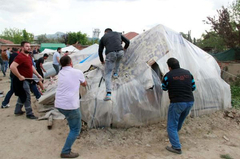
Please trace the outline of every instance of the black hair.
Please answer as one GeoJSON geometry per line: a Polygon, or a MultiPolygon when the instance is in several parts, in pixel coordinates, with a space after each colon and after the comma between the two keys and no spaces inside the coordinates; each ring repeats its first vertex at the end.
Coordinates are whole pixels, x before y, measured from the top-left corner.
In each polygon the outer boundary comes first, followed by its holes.
{"type": "Polygon", "coordinates": [[[61,66],[63,67],[69,65],[71,63],[71,59],[68,55],[66,56],[61,57],[60,62],[61,66]]]}
{"type": "Polygon", "coordinates": [[[43,57],[48,57],[49,55],[45,53],[43,57]]]}
{"type": "Polygon", "coordinates": [[[173,58],[169,58],[167,62],[169,68],[170,66],[171,69],[175,69],[180,68],[179,61],[177,59],[173,58]]]}
{"type": "Polygon", "coordinates": [[[22,48],[25,44],[26,43],[30,43],[26,41],[22,41],[21,44],[22,48]]]}
{"type": "Polygon", "coordinates": [[[112,29],[111,28],[107,28],[106,30],[105,28],[105,32],[112,32],[112,29]]]}
{"type": "Polygon", "coordinates": [[[16,48],[11,49],[14,51],[18,51],[18,49],[16,48]]]}
{"type": "Polygon", "coordinates": [[[61,50],[60,46],[59,48],[58,46],[57,51],[61,50]]]}

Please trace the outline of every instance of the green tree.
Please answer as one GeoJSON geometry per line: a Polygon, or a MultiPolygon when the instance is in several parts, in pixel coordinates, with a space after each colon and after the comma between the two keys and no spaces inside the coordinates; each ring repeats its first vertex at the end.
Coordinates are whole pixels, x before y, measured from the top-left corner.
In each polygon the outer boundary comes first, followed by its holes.
{"type": "Polygon", "coordinates": [[[216,32],[212,31],[208,32],[206,34],[202,34],[202,38],[197,40],[195,43],[197,46],[203,49],[206,48],[210,48],[211,51],[209,52],[213,53],[217,53],[227,49],[227,47],[224,42],[223,38],[219,36],[216,32]]]}
{"type": "Polygon", "coordinates": [[[90,38],[87,43],[87,45],[99,44],[99,39],[97,38],[90,38]]]}
{"type": "Polygon", "coordinates": [[[88,41],[87,34],[83,33],[82,34],[79,30],[79,32],[70,32],[66,34],[68,34],[67,36],[68,44],[72,45],[70,44],[80,43],[82,45],[87,45],[88,41]]]}
{"type": "Polygon", "coordinates": [[[240,0],[236,0],[228,7],[227,8],[223,6],[222,7],[221,9],[217,10],[218,15],[213,17],[207,17],[206,24],[210,24],[213,32],[214,30],[223,40],[226,45],[230,48],[235,48],[240,46],[240,0]]]}
{"type": "Polygon", "coordinates": [[[240,44],[240,26],[238,22],[231,19],[230,13],[228,10],[228,8],[222,7],[222,9],[218,10],[217,9],[218,15],[218,17],[207,17],[207,20],[208,18],[207,24],[210,24],[214,32],[215,31],[222,39],[223,37],[224,42],[228,47],[233,48],[238,47],[240,44]]]}
{"type": "Polygon", "coordinates": [[[192,38],[191,37],[191,31],[187,31],[189,32],[186,34],[182,32],[179,33],[186,39],[191,42],[193,42],[192,38]]]}
{"type": "Polygon", "coordinates": [[[33,42],[34,38],[33,34],[29,33],[24,29],[25,30],[21,30],[16,28],[8,28],[10,29],[5,28],[5,29],[0,36],[0,38],[1,38],[12,41],[13,43],[18,44],[19,44],[24,40],[31,42],[33,42]]]}
{"type": "Polygon", "coordinates": [[[23,41],[33,42],[34,38],[34,35],[32,33],[28,33],[25,29],[21,31],[23,32],[22,33],[23,41]]]}
{"type": "Polygon", "coordinates": [[[44,43],[48,43],[50,41],[46,36],[46,34],[40,34],[42,35],[38,35],[37,38],[37,43],[39,44],[44,43]]]}

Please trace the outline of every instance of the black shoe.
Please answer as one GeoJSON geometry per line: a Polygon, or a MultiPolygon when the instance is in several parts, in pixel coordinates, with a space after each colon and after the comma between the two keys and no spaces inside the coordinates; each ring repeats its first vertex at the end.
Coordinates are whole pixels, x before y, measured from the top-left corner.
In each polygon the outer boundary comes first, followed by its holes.
{"type": "Polygon", "coordinates": [[[171,152],[178,154],[182,154],[182,153],[181,149],[174,149],[173,147],[167,146],[166,149],[171,152]]]}
{"type": "Polygon", "coordinates": [[[17,116],[19,116],[24,114],[25,112],[26,111],[21,111],[17,113],[13,113],[17,116]]]}
{"type": "Polygon", "coordinates": [[[75,158],[79,156],[79,155],[80,154],[71,152],[68,154],[61,154],[60,157],[63,158],[75,158]]]}
{"type": "Polygon", "coordinates": [[[27,115],[26,117],[29,119],[38,119],[38,117],[37,117],[32,114],[33,115],[27,115]]]}

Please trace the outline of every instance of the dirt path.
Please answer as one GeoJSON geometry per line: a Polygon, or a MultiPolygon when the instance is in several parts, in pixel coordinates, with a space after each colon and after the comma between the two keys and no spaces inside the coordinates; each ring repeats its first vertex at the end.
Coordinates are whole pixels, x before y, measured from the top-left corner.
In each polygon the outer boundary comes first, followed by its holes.
{"type": "MultiPolygon", "coordinates": [[[[228,154],[235,159],[240,159],[240,125],[237,123],[239,119],[228,117],[224,117],[224,111],[219,111],[213,114],[194,118],[188,117],[180,133],[180,139],[183,149],[183,155],[172,154],[164,149],[169,143],[166,130],[166,120],[153,125],[144,127],[124,129],[111,129],[107,128],[103,129],[92,129],[83,132],[81,138],[76,141],[73,147],[73,152],[79,152],[82,159],[206,159],[220,159],[220,155],[228,154]]],[[[0,158],[7,159],[52,159],[59,158],[60,151],[65,141],[68,131],[68,127],[65,120],[54,120],[54,124],[52,130],[47,130],[47,121],[36,121],[27,119],[25,116],[15,116],[13,113],[17,97],[13,96],[10,103],[11,107],[7,109],[0,109],[0,158]]],[[[2,81],[0,81],[0,90],[4,90],[5,94],[9,88],[9,78],[1,75],[2,81]]],[[[236,112],[236,116],[240,115],[240,110],[230,110],[236,112]]],[[[35,114],[39,115],[34,107],[33,107],[35,114]]],[[[0,98],[1,103],[4,98],[0,98]]],[[[36,100],[35,99],[32,95],[32,100],[36,100]]]]}

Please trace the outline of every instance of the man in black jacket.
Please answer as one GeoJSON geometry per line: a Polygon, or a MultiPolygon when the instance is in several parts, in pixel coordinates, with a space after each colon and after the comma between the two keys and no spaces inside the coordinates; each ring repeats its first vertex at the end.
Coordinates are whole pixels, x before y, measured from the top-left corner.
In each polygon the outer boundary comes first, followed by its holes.
{"type": "Polygon", "coordinates": [[[119,33],[117,32],[113,32],[112,29],[108,28],[106,29],[105,30],[105,34],[101,39],[99,45],[99,57],[102,64],[106,63],[105,66],[105,79],[106,91],[107,93],[105,99],[104,97],[104,101],[112,100],[111,99],[111,88],[112,90],[111,78],[113,69],[114,69],[113,76],[114,79],[118,78],[118,75],[120,62],[124,54],[124,52],[128,47],[130,43],[130,41],[125,37],[119,33]],[[105,53],[106,55],[106,62],[105,62],[102,54],[103,52],[104,46],[106,49],[105,53]],[[124,49],[122,46],[122,40],[125,44],[124,49]]]}
{"type": "Polygon", "coordinates": [[[193,105],[194,101],[194,97],[192,91],[194,91],[196,88],[195,82],[193,77],[189,71],[181,68],[180,67],[178,60],[174,58],[169,58],[167,62],[170,71],[165,75],[163,80],[162,83],[162,89],[165,91],[169,90],[168,91],[169,96],[170,100],[170,106],[169,104],[168,114],[167,129],[170,142],[172,146],[167,146],[166,149],[171,152],[175,153],[180,154],[182,153],[181,149],[181,145],[179,140],[178,131],[180,130],[185,119],[189,113],[193,105]]]}
{"type": "Polygon", "coordinates": [[[42,69],[45,73],[46,71],[43,66],[44,60],[46,60],[47,59],[49,55],[45,53],[43,56],[44,57],[39,58],[36,62],[36,69],[39,74],[43,77],[44,77],[44,75],[42,71],[42,69]]]}
{"type": "MultiPolygon", "coordinates": [[[[2,104],[1,108],[8,108],[10,106],[9,103],[10,99],[12,96],[14,92],[13,89],[13,76],[14,76],[12,72],[10,70],[10,81],[11,79],[10,89],[6,95],[2,103],[2,104]]],[[[11,64],[12,63],[17,55],[18,55],[17,50],[18,49],[13,48],[13,52],[14,53],[10,54],[9,65],[9,69],[11,64]]]]}

